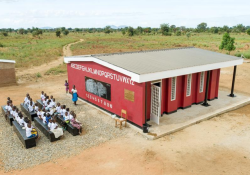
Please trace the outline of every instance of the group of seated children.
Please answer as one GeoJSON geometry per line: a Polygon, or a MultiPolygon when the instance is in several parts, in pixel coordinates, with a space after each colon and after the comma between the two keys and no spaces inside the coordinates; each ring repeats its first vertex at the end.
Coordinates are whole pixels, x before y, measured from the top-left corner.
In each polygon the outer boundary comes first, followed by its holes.
{"type": "Polygon", "coordinates": [[[23,103],[25,105],[28,107],[29,112],[37,112],[38,110],[38,104],[33,102],[32,99],[28,93],[27,93],[23,103]]]}
{"type": "Polygon", "coordinates": [[[26,117],[24,117],[22,113],[17,107],[13,105],[12,100],[11,101],[9,97],[7,99],[7,106],[6,104],[5,108],[7,111],[8,115],[12,115],[14,120],[24,129],[26,130],[26,137],[28,138],[37,137],[38,140],[41,137],[37,135],[39,134],[38,133],[35,128],[31,125],[31,121],[26,117]]]}
{"type": "Polygon", "coordinates": [[[37,115],[43,122],[43,124],[48,126],[48,130],[54,133],[55,137],[56,138],[63,137],[63,129],[58,127],[57,123],[56,122],[56,116],[52,115],[54,114],[51,115],[51,113],[47,111],[46,113],[46,110],[44,108],[42,109],[39,108],[37,114],[37,115]]]}
{"type": "Polygon", "coordinates": [[[51,115],[55,112],[56,108],[55,110],[56,105],[55,98],[53,98],[52,94],[50,97],[46,95],[46,92],[45,94],[43,90],[41,93],[41,100],[43,104],[43,108],[47,109],[46,110],[46,111],[50,111],[51,115]]]}
{"type": "Polygon", "coordinates": [[[69,108],[66,108],[66,105],[61,105],[60,103],[56,103],[55,100],[51,94],[50,99],[46,94],[43,90],[41,93],[41,99],[44,105],[44,109],[49,112],[52,117],[53,113],[55,117],[56,116],[58,115],[63,117],[65,123],[64,124],[63,129],[66,130],[67,124],[70,123],[79,130],[79,134],[81,134],[82,130],[82,124],[76,119],[76,115],[72,110],[70,113],[69,108]]]}

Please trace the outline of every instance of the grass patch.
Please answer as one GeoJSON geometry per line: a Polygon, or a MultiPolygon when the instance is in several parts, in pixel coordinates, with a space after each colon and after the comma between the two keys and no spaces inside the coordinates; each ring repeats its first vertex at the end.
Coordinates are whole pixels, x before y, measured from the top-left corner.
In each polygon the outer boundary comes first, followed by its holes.
{"type": "Polygon", "coordinates": [[[13,33],[9,33],[8,37],[0,36],[0,40],[6,49],[0,51],[0,59],[8,59],[17,61],[16,62],[15,68],[25,68],[33,66],[38,66],[42,64],[48,63],[63,55],[63,51],[62,50],[63,46],[68,44],[79,40],[79,39],[83,37],[79,34],[70,34],[67,36],[63,36],[60,38],[56,37],[54,33],[45,33],[39,38],[33,38],[31,34],[24,35],[20,35],[13,33]]]}
{"type": "Polygon", "coordinates": [[[61,64],[58,66],[50,69],[44,74],[47,75],[52,75],[65,74],[67,71],[67,65],[65,64],[61,64]]]}
{"type": "MultiPolygon", "coordinates": [[[[124,36],[119,32],[116,33],[113,33],[106,35],[102,33],[98,33],[86,34],[85,37],[86,42],[82,42],[71,46],[71,49],[74,55],[83,55],[105,53],[123,52],[136,51],[149,50],[169,48],[188,47],[193,46],[195,47],[213,51],[227,54],[227,51],[219,50],[219,46],[222,40],[222,35],[217,34],[203,33],[192,33],[192,36],[188,39],[185,35],[179,36],[161,36],[160,34],[152,35],[133,36],[133,37],[124,36]]],[[[246,48],[245,45],[250,45],[250,36],[246,35],[238,35],[231,33],[230,36],[235,37],[235,41],[236,51],[230,52],[232,56],[233,55],[238,52],[246,54],[248,56],[249,49],[246,48]]]]}

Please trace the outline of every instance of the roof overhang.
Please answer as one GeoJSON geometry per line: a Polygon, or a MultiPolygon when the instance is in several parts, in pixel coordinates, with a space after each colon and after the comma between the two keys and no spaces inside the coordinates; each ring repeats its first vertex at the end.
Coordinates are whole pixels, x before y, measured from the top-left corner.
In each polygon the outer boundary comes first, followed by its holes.
{"type": "Polygon", "coordinates": [[[10,60],[0,59],[0,62],[11,63],[17,63],[13,60],[10,60]]]}
{"type": "Polygon", "coordinates": [[[140,75],[122,68],[109,63],[101,60],[90,55],[85,55],[80,57],[78,56],[65,57],[64,60],[65,63],[76,62],[82,62],[91,61],[99,64],[104,66],[121,73],[130,77],[131,77],[131,80],[136,82],[139,83],[147,82],[156,80],[161,79],[167,78],[195,73],[199,72],[212,70],[227,67],[229,67],[242,64],[243,63],[243,59],[239,59],[210,64],[196,66],[178,69],[171,70],[153,73],[145,74],[140,75]]]}

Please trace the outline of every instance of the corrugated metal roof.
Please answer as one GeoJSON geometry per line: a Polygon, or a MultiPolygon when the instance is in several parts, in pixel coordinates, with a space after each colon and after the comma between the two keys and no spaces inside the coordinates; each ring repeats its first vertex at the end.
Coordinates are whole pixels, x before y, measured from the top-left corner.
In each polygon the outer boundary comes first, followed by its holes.
{"type": "Polygon", "coordinates": [[[139,74],[139,75],[152,73],[172,70],[198,66],[211,64],[216,63],[221,63],[229,61],[237,60],[242,58],[237,57],[219,53],[192,47],[187,48],[169,49],[160,50],[156,50],[136,52],[119,53],[109,54],[103,54],[93,55],[91,56],[101,60],[134,73],[139,74]]]}

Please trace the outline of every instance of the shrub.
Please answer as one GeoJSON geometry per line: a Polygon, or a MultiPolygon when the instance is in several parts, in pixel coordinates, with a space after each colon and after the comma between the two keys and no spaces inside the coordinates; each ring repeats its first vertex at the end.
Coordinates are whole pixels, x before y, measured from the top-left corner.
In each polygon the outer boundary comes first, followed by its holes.
{"type": "Polygon", "coordinates": [[[230,37],[229,33],[225,33],[223,36],[223,37],[220,47],[219,45],[219,49],[223,50],[224,49],[228,51],[229,51],[229,55],[230,55],[230,51],[232,51],[236,49],[235,45],[234,47],[235,39],[235,38],[230,37]]]}
{"type": "Polygon", "coordinates": [[[177,31],[176,34],[176,36],[181,36],[181,31],[177,31]]]}
{"type": "Polygon", "coordinates": [[[39,78],[43,76],[41,75],[39,71],[37,74],[36,72],[36,77],[39,78]]]}
{"type": "Polygon", "coordinates": [[[169,24],[161,24],[160,26],[162,35],[169,36],[172,36],[168,34],[171,32],[170,31],[170,29],[169,24]]]}
{"type": "Polygon", "coordinates": [[[250,27],[247,31],[247,34],[250,35],[250,27]]]}
{"type": "Polygon", "coordinates": [[[191,34],[191,32],[188,32],[186,35],[188,39],[190,38],[191,34]]]}
{"type": "Polygon", "coordinates": [[[8,32],[4,32],[6,31],[2,32],[2,35],[6,37],[7,35],[8,37],[8,32]]]}
{"type": "Polygon", "coordinates": [[[68,35],[69,33],[69,31],[67,29],[63,31],[63,33],[64,35],[68,35]]]}
{"type": "Polygon", "coordinates": [[[61,32],[62,31],[58,30],[56,32],[56,36],[60,38],[61,32]]]}
{"type": "Polygon", "coordinates": [[[127,30],[128,36],[133,36],[134,34],[134,28],[133,27],[129,27],[127,30]]]}
{"type": "Polygon", "coordinates": [[[2,43],[0,43],[0,47],[4,47],[2,43]]]}

